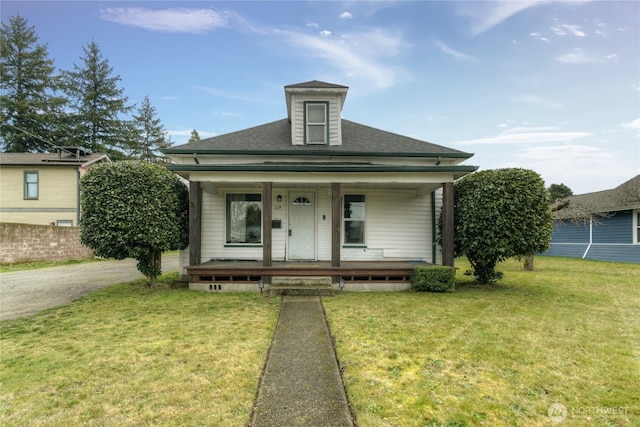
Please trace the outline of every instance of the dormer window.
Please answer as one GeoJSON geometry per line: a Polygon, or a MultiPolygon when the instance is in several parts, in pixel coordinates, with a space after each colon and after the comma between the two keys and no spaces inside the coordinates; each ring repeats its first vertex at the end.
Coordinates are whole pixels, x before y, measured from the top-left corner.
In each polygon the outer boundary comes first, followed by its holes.
{"type": "Polygon", "coordinates": [[[305,102],[305,140],[307,144],[328,144],[329,133],[328,126],[328,102],[305,102]]]}

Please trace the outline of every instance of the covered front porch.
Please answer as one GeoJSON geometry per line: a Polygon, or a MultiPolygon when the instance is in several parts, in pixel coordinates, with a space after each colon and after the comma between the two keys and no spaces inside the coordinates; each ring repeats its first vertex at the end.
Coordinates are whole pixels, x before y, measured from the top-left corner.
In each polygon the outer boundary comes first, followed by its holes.
{"type": "Polygon", "coordinates": [[[391,182],[388,178],[374,182],[350,182],[346,177],[340,182],[318,183],[318,176],[313,183],[294,181],[279,175],[276,180],[258,183],[231,181],[227,175],[224,183],[218,182],[211,176],[199,176],[197,181],[192,174],[190,184],[190,242],[188,256],[183,265],[192,289],[211,291],[231,290],[246,291],[262,290],[270,285],[272,277],[322,277],[330,280],[336,290],[405,290],[409,288],[411,275],[415,267],[433,264],[453,265],[453,182],[437,182],[436,176],[412,176],[404,182],[396,177],[391,182]],[[211,234],[202,225],[221,224],[224,220],[224,211],[219,209],[215,215],[210,207],[203,210],[203,200],[218,199],[217,203],[207,202],[206,206],[222,206],[225,195],[250,186],[260,195],[260,240],[253,244],[237,245],[224,240],[217,233],[219,245],[211,249],[211,234]],[[310,206],[312,214],[312,256],[302,260],[291,259],[292,211],[296,201],[292,195],[298,195],[304,188],[308,189],[311,205],[315,201],[320,207],[310,206]],[[364,245],[350,245],[345,234],[345,194],[367,193],[367,220],[371,220],[369,241],[364,245]],[[442,241],[435,243],[437,220],[442,210],[442,241]],[[410,205],[415,213],[410,214],[403,213],[410,205]],[[387,222],[395,214],[401,217],[393,222],[387,222]],[[436,204],[436,190],[441,194],[436,204]],[[415,249],[416,241],[422,249],[415,249]]]}

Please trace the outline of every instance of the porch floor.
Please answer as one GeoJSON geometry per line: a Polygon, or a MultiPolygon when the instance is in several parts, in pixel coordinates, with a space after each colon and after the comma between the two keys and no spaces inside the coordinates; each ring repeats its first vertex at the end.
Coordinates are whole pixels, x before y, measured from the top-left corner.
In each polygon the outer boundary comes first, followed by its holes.
{"type": "Polygon", "coordinates": [[[346,282],[409,282],[411,274],[416,267],[432,265],[423,261],[341,261],[340,267],[332,267],[330,261],[310,261],[292,262],[274,261],[270,267],[264,267],[262,261],[214,260],[197,265],[187,267],[187,273],[190,277],[192,282],[230,282],[253,283],[275,276],[330,276],[346,282]]]}

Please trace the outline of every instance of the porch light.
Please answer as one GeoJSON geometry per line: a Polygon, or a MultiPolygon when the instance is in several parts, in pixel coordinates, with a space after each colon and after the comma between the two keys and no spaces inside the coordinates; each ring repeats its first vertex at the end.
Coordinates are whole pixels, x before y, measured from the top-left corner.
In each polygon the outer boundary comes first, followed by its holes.
{"type": "Polygon", "coordinates": [[[281,202],[282,200],[282,195],[278,195],[276,199],[278,201],[276,202],[281,202]]]}

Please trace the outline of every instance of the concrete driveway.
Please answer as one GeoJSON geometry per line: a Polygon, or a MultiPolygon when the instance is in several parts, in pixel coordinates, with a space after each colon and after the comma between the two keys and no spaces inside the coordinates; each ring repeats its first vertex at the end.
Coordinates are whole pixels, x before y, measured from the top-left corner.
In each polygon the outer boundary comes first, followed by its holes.
{"type": "MultiPolygon", "coordinates": [[[[5,273],[0,274],[0,320],[11,319],[26,316],[51,307],[61,306],[92,292],[112,285],[139,279],[144,277],[136,268],[137,261],[130,259],[119,261],[106,261],[5,273]]],[[[179,262],[177,253],[162,256],[163,273],[179,269],[179,262]]]]}

